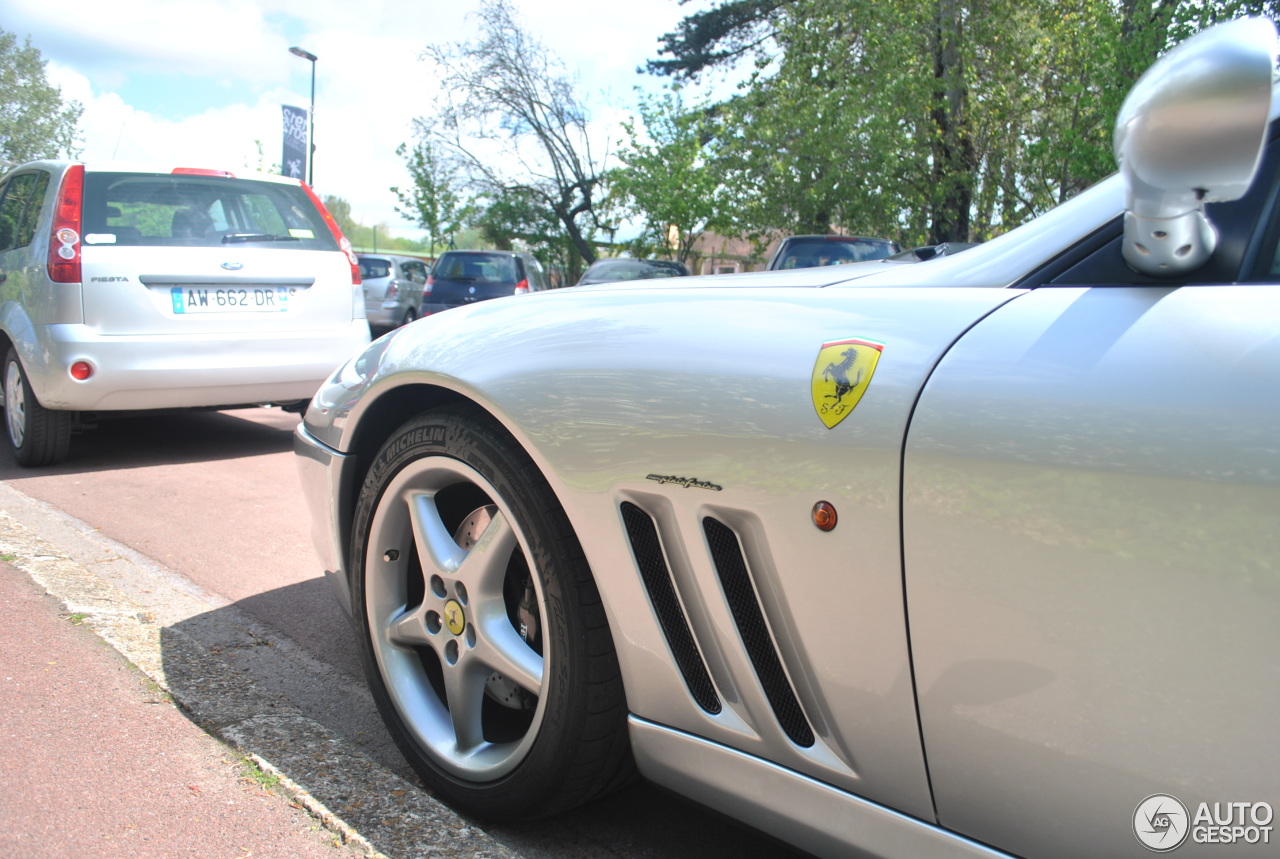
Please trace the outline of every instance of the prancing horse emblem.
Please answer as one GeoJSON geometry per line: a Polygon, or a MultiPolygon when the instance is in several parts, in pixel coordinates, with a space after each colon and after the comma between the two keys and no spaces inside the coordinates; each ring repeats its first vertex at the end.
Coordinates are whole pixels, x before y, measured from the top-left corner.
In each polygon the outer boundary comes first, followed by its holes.
{"type": "Polygon", "coordinates": [[[443,611],[443,616],[445,625],[452,634],[456,636],[461,635],[466,626],[465,616],[461,605],[455,600],[446,601],[443,611]]]}
{"type": "Polygon", "coordinates": [[[860,338],[852,338],[824,343],[815,362],[812,377],[812,401],[819,417],[828,428],[833,428],[852,412],[869,386],[885,344],[860,338]]]}

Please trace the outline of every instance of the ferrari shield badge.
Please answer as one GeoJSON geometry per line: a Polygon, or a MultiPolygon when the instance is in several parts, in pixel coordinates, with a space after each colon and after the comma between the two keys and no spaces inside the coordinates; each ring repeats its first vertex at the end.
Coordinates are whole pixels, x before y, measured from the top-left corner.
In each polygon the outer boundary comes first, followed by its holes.
{"type": "Polygon", "coordinates": [[[885,344],[869,340],[852,338],[824,343],[815,362],[812,378],[812,395],[813,403],[819,417],[828,428],[833,428],[850,414],[866,392],[885,344]]]}

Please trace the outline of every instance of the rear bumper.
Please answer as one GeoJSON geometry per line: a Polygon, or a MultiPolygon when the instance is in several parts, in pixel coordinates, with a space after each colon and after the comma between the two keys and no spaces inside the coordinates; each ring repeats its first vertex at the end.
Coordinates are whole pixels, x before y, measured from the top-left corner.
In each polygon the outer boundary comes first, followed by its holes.
{"type": "Polygon", "coordinates": [[[353,319],[346,329],[245,335],[170,335],[102,336],[86,325],[58,324],[35,327],[38,343],[19,346],[22,360],[39,403],[52,410],[103,411],[221,406],[233,404],[287,402],[309,399],[336,367],[370,342],[369,328],[366,319],[353,319]],[[68,368],[77,361],[87,361],[93,368],[92,376],[83,382],[71,378],[68,368]]]}
{"type": "Polygon", "coordinates": [[[368,324],[375,327],[394,327],[399,325],[403,320],[406,309],[395,303],[384,304],[380,303],[374,306],[366,305],[366,312],[368,324]]]}
{"type": "Polygon", "coordinates": [[[448,304],[436,302],[431,302],[427,301],[422,304],[422,315],[424,316],[441,312],[455,307],[466,306],[462,304],[448,304]]]}

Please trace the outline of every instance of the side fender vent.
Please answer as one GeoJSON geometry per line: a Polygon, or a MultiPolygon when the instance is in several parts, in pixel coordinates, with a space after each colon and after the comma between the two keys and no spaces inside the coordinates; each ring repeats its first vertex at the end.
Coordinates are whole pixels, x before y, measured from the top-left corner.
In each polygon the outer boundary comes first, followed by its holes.
{"type": "Polygon", "coordinates": [[[730,528],[713,518],[708,517],[703,520],[704,533],[725,595],[742,640],[766,696],[783,731],[796,744],[805,748],[814,746],[815,737],[780,661],[754,590],[737,536],[730,528]]]}
{"type": "Polygon", "coordinates": [[[691,694],[700,707],[708,713],[717,714],[722,711],[722,705],[699,652],[679,602],[652,518],[632,502],[622,502],[621,511],[641,577],[677,665],[691,694]]]}

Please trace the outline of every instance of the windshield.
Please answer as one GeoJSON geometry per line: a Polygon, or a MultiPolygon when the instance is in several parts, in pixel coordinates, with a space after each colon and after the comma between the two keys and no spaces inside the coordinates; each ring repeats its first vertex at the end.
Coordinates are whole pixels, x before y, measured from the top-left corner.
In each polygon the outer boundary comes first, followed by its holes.
{"type": "Polygon", "coordinates": [[[833,237],[816,237],[788,240],[783,252],[772,267],[778,269],[806,268],[883,259],[896,252],[896,246],[891,241],[871,239],[845,239],[833,237]]]}
{"type": "Polygon", "coordinates": [[[684,276],[688,274],[687,269],[680,263],[668,261],[624,260],[607,260],[594,263],[583,276],[580,282],[584,284],[599,282],[684,276]]]}
{"type": "Polygon", "coordinates": [[[215,176],[86,171],[83,203],[84,243],[90,245],[220,247],[229,244],[253,244],[282,249],[337,250],[337,241],[300,185],[215,176]]]}
{"type": "Polygon", "coordinates": [[[478,252],[479,253],[445,253],[439,261],[434,271],[434,277],[438,280],[451,280],[472,283],[512,283],[517,282],[515,258],[507,254],[478,252]]]}

